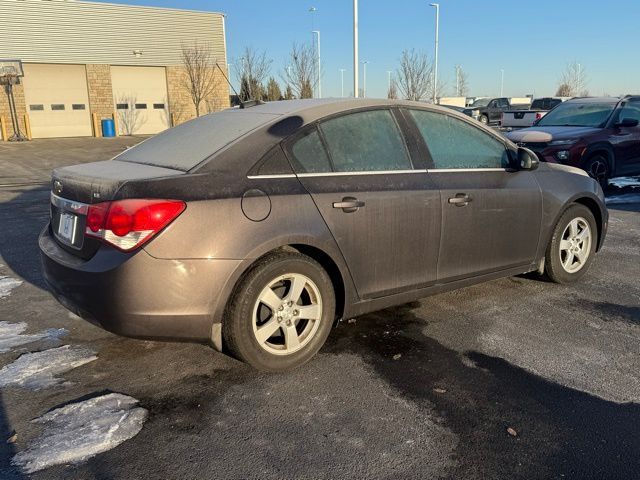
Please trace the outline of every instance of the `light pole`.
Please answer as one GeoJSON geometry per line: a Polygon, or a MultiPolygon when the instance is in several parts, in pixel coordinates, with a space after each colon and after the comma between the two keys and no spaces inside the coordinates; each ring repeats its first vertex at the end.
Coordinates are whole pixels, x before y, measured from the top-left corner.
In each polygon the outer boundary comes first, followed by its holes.
{"type": "Polygon", "coordinates": [[[341,97],[344,97],[344,74],[345,70],[346,69],[343,68],[339,69],[341,73],[341,97]]]}
{"type": "Polygon", "coordinates": [[[390,91],[391,85],[391,77],[392,71],[387,71],[388,77],[388,92],[390,91]]]}
{"type": "Polygon", "coordinates": [[[430,6],[435,7],[436,11],[435,41],[435,52],[434,67],[434,71],[433,100],[433,104],[437,103],[437,92],[438,70],[438,61],[439,39],[439,11],[440,5],[437,3],[430,3],[430,6]]]}
{"type": "Polygon", "coordinates": [[[369,62],[368,61],[364,61],[362,62],[363,66],[363,98],[366,98],[366,67],[369,62]]]}
{"type": "Polygon", "coordinates": [[[356,98],[359,96],[358,91],[359,88],[358,83],[358,79],[359,73],[358,69],[359,65],[358,52],[358,0],[353,0],[353,52],[354,84],[354,97],[356,98]]]}
{"type": "Polygon", "coordinates": [[[501,69],[501,82],[500,93],[500,97],[504,96],[503,95],[504,85],[504,69],[501,69]]]}
{"type": "Polygon", "coordinates": [[[320,31],[315,30],[311,33],[317,34],[317,47],[316,51],[317,57],[316,62],[317,60],[317,98],[322,98],[321,89],[321,62],[320,39],[320,31]]]}
{"type": "Polygon", "coordinates": [[[460,66],[458,65],[455,66],[456,82],[456,96],[458,97],[460,96],[459,75],[460,66]]]}

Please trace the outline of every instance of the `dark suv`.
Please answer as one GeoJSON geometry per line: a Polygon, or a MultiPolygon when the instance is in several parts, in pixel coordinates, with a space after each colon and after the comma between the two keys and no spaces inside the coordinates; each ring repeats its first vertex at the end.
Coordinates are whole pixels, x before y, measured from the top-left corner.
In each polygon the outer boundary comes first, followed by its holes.
{"type": "Polygon", "coordinates": [[[605,187],[609,178],[617,176],[640,174],[640,96],[626,96],[622,98],[578,98],[567,101],[559,105],[542,118],[532,127],[508,133],[507,137],[520,146],[524,146],[536,152],[540,159],[547,162],[566,164],[584,169],[605,187]]]}

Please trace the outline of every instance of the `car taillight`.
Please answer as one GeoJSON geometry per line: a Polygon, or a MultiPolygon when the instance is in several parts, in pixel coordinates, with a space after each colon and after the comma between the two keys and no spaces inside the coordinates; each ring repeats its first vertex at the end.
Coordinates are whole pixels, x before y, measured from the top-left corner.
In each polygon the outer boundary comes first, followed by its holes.
{"type": "Polygon", "coordinates": [[[186,207],[185,202],[173,200],[136,199],[128,199],[110,202],[106,202],[90,205],[87,211],[85,236],[98,238],[111,245],[123,251],[130,251],[142,245],[164,228],[182,213],[186,207]]]}
{"type": "Polygon", "coordinates": [[[539,112],[537,112],[535,118],[537,120],[541,119],[543,115],[539,112]]]}

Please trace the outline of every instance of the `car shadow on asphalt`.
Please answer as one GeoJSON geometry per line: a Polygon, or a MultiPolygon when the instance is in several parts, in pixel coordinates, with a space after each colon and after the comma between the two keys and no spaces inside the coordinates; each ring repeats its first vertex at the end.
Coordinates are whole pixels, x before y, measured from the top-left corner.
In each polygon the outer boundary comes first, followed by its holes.
{"type": "Polygon", "coordinates": [[[5,264],[17,275],[22,279],[42,289],[46,288],[41,272],[38,242],[38,236],[49,220],[49,187],[33,187],[28,189],[0,190],[0,196],[11,196],[10,200],[0,201],[0,220],[1,229],[0,240],[0,262],[5,264]]]}
{"type": "Polygon", "coordinates": [[[414,310],[421,304],[415,303],[358,318],[356,323],[342,323],[332,335],[325,350],[336,354],[355,351],[404,398],[408,398],[433,410],[435,415],[443,418],[443,425],[453,431],[459,438],[456,454],[457,467],[447,476],[454,478],[578,478],[583,479],[634,478],[640,470],[640,437],[637,433],[640,405],[633,403],[622,404],[608,401],[548,380],[509,363],[502,359],[475,352],[460,353],[445,347],[422,333],[428,319],[418,317],[414,310]],[[515,437],[508,433],[507,428],[514,429],[515,437]]]}
{"type": "Polygon", "coordinates": [[[15,432],[12,430],[5,410],[2,392],[0,392],[0,477],[4,480],[22,480],[27,478],[21,471],[19,468],[12,465],[11,461],[16,452],[12,437],[15,432]]]}

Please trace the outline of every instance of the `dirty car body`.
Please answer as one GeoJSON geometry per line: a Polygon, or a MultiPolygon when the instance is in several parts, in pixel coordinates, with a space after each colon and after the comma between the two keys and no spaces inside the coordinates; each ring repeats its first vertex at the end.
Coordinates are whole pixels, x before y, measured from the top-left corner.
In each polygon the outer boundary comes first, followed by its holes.
{"type": "Polygon", "coordinates": [[[597,220],[597,248],[601,247],[607,228],[607,213],[600,187],[591,178],[569,167],[545,164],[521,168],[517,146],[465,116],[450,110],[411,102],[353,99],[284,101],[222,111],[187,122],[150,139],[109,161],[59,168],[52,173],[51,220],[39,238],[45,279],[56,298],[71,311],[111,332],[132,337],[209,342],[222,349],[222,329],[231,301],[251,269],[274,252],[298,252],[322,267],[330,279],[335,298],[332,320],[346,318],[487,280],[541,269],[553,229],[569,204],[585,205],[597,220]],[[467,137],[456,139],[446,133],[460,131],[467,137]],[[459,147],[467,140],[478,145],[459,147]]]}

